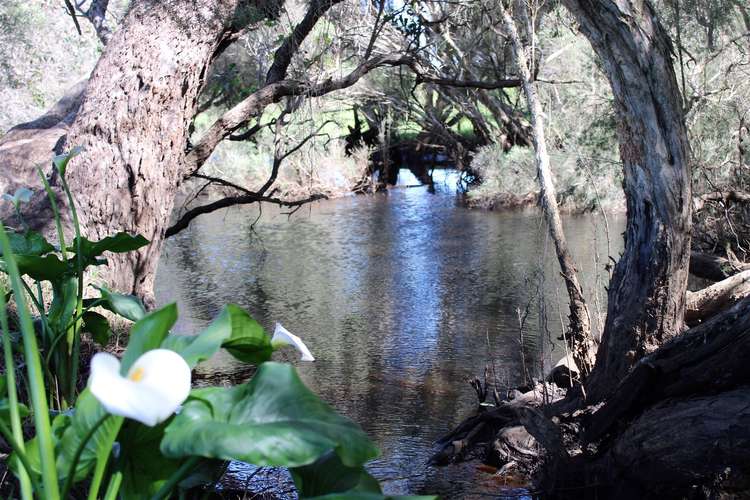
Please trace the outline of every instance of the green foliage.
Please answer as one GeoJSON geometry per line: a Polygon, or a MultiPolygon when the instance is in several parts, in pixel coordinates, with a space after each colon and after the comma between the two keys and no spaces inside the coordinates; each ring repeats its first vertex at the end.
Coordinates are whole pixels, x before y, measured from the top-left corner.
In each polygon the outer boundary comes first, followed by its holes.
{"type": "Polygon", "coordinates": [[[232,304],[226,306],[220,314],[206,329],[196,336],[189,336],[169,335],[162,344],[163,347],[176,351],[186,360],[191,367],[210,358],[222,347],[239,360],[248,363],[259,364],[269,360],[273,351],[269,337],[259,323],[252,318],[248,313],[237,306],[232,304]]]}
{"type": "Polygon", "coordinates": [[[257,373],[250,382],[229,389],[221,388],[198,389],[193,392],[192,397],[167,428],[161,448],[166,455],[175,457],[195,455],[223,459],[237,459],[260,465],[297,466],[310,464],[329,450],[334,450],[346,466],[357,466],[376,456],[377,451],[358,426],[336,413],[303,385],[292,366],[269,362],[260,365],[257,373]]]}
{"type": "MultiPolygon", "coordinates": [[[[59,246],[52,245],[42,234],[32,231],[8,232],[9,246],[20,274],[36,282],[36,291],[24,284],[27,293],[31,296],[41,320],[41,329],[38,340],[42,351],[46,353],[44,371],[48,387],[62,387],[60,399],[52,401],[53,406],[63,409],[75,400],[79,353],[80,335],[84,330],[93,335],[98,343],[107,342],[110,330],[108,324],[102,316],[90,310],[93,306],[101,306],[119,312],[129,319],[140,317],[143,308],[138,300],[132,297],[114,296],[102,288],[102,298],[83,302],[84,274],[89,267],[102,265],[107,262],[102,258],[106,252],[123,253],[135,250],[149,244],[145,238],[121,233],[96,241],[91,241],[80,235],[74,203],[71,197],[70,202],[76,236],[68,247],[62,239],[62,232],[58,230],[59,246]],[[52,296],[48,307],[45,311],[45,298],[42,293],[42,281],[51,284],[52,296]]],[[[69,154],[54,156],[53,162],[66,192],[69,192],[64,175],[72,159],[81,152],[75,147],[69,154]]],[[[22,192],[18,190],[9,200],[17,207],[30,199],[30,190],[22,192]]],[[[53,207],[57,226],[61,227],[60,218],[52,192],[47,189],[53,207]]],[[[8,271],[4,258],[0,263],[0,270],[8,271]]]]}
{"type": "Polygon", "coordinates": [[[128,371],[137,358],[148,351],[159,348],[171,329],[177,321],[177,308],[175,304],[171,304],[145,316],[134,324],[131,330],[129,338],[128,347],[121,361],[121,371],[122,375],[126,375],[128,371]]]}

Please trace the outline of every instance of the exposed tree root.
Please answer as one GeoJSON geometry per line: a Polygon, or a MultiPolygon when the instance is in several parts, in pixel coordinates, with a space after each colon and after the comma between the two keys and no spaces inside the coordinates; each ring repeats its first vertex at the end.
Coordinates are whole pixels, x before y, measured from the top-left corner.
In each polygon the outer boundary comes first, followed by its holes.
{"type": "Polygon", "coordinates": [[[750,307],[750,298],[745,298],[732,307],[676,338],[639,362],[608,399],[596,406],[587,406],[574,387],[565,398],[555,387],[538,385],[535,389],[468,419],[437,444],[441,446],[432,463],[442,464],[480,455],[483,460],[497,466],[512,463],[531,476],[534,487],[559,497],[643,498],[659,496],[666,498],[685,496],[704,498],[717,489],[744,488],[750,475],[750,307]],[[544,391],[552,397],[551,404],[543,404],[544,391]]]}

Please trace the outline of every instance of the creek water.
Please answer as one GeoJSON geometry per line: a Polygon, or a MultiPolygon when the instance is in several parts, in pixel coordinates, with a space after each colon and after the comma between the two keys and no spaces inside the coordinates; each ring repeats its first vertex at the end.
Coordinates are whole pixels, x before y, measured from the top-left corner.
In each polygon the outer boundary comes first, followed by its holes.
{"type": "MultiPolygon", "coordinates": [[[[481,374],[490,359],[497,384],[503,387],[522,383],[524,369],[536,377],[542,368],[564,356],[564,346],[559,342],[565,295],[552,246],[538,211],[494,212],[467,209],[458,202],[455,192],[456,174],[450,171],[435,171],[436,191],[433,195],[424,187],[392,189],[388,194],[349,197],[307,205],[290,217],[266,206],[260,219],[257,206],[235,208],[197,218],[186,231],[168,239],[155,284],[159,303],[177,302],[180,314],[177,331],[188,334],[202,330],[228,302],[244,307],[271,332],[276,321],[304,339],[318,360],[313,363],[297,363],[302,380],[328,403],[361,425],[381,449],[382,455],[368,467],[382,483],[386,494],[433,493],[445,498],[500,498],[524,493],[504,486],[474,463],[439,468],[426,466],[436,440],[477,409],[477,400],[466,379],[481,374]],[[519,320],[525,325],[520,336],[519,320]]],[[[609,218],[609,245],[602,215],[565,217],[565,228],[590,301],[595,325],[604,305],[605,264],[620,251],[622,220],[609,218]]],[[[228,355],[220,354],[203,367],[211,376],[242,379],[244,372],[228,355]]],[[[403,169],[400,184],[418,184],[403,169]]]]}

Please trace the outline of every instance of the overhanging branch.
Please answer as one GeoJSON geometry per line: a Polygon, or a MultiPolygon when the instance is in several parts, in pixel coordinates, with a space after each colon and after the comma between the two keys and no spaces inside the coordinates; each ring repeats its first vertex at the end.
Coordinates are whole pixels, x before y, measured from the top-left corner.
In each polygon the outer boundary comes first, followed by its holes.
{"type": "Polygon", "coordinates": [[[251,193],[236,196],[226,197],[207,204],[190,209],[181,216],[176,223],[169,227],[165,233],[165,238],[172,236],[187,228],[192,220],[201,215],[207,214],[228,207],[262,202],[271,203],[279,206],[292,208],[297,207],[319,200],[329,198],[323,194],[314,194],[306,198],[297,200],[285,200],[278,198],[251,193]]]}

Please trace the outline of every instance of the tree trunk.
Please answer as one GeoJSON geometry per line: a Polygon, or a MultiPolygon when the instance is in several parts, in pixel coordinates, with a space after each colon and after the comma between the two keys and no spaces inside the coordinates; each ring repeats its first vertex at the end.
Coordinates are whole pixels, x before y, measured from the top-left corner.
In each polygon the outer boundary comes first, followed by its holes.
{"type": "MultiPolygon", "coordinates": [[[[594,347],[591,333],[590,316],[577,275],[575,264],[566,240],[557,203],[555,190],[546,143],[543,118],[543,111],[527,61],[526,50],[520,38],[514,21],[501,2],[497,4],[502,12],[505,30],[511,40],[529,109],[538,179],[540,184],[540,198],[543,211],[550,233],[555,245],[556,252],[568,294],[570,310],[568,340],[573,358],[583,380],[589,373],[593,365],[594,357],[594,347]]],[[[518,7],[525,10],[526,6],[519,3],[518,7]]],[[[522,13],[522,18],[527,18],[526,13],[522,13]]]]}
{"type": "Polygon", "coordinates": [[[629,371],[636,361],[682,331],[690,245],[691,215],[691,192],[687,136],[679,89],[673,69],[670,39],[658,20],[651,4],[645,0],[563,0],[598,55],[612,86],[619,123],[620,154],[624,165],[624,188],[627,200],[627,224],[624,254],[616,266],[609,289],[608,313],[595,367],[587,385],[589,395],[594,401],[603,399],[629,371]]]}
{"type": "Polygon", "coordinates": [[[118,30],[112,36],[88,83],[83,100],[72,124],[59,134],[68,132],[63,143],[58,143],[58,151],[81,145],[85,151],[73,160],[66,174],[77,202],[84,234],[90,239],[98,239],[119,231],[142,234],[152,243],[140,251],[110,258],[104,278],[109,285],[123,292],[138,294],[148,302],[152,299],[153,280],[167,225],[172,211],[175,192],[184,175],[185,150],[189,137],[189,126],[194,116],[198,97],[209,65],[232,34],[243,27],[235,25],[237,18],[246,23],[262,18],[269,7],[261,0],[254,2],[243,0],[135,0],[118,30]]]}

